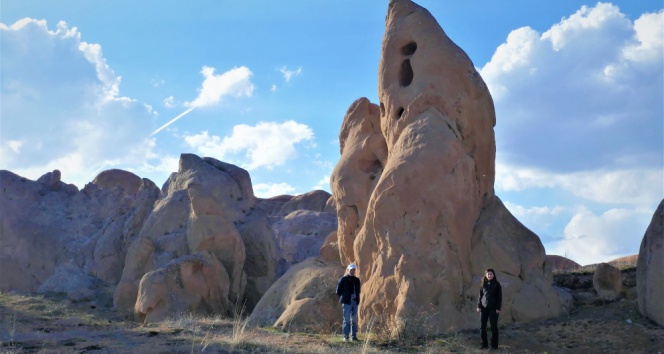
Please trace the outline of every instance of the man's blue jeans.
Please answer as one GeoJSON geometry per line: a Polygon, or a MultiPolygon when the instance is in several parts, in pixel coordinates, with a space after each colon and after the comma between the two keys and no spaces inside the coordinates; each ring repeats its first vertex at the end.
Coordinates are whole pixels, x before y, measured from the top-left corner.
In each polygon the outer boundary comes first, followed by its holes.
{"type": "Polygon", "coordinates": [[[352,338],[357,338],[357,327],[358,309],[358,305],[356,301],[351,301],[351,304],[342,304],[343,310],[343,332],[344,338],[349,338],[349,334],[351,331],[352,326],[352,338]]]}

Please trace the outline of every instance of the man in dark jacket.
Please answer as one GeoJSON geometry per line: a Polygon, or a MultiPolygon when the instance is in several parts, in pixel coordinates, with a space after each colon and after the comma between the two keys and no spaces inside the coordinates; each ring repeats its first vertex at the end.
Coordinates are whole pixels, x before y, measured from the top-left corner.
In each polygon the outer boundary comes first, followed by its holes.
{"type": "Polygon", "coordinates": [[[356,264],[350,264],[347,268],[347,273],[343,277],[339,279],[338,284],[336,289],[336,293],[339,297],[339,301],[342,305],[343,311],[343,340],[348,342],[349,334],[352,334],[352,340],[357,342],[357,322],[358,306],[360,302],[361,281],[355,276],[356,270],[356,264]]]}
{"type": "Polygon", "coordinates": [[[488,319],[490,323],[492,332],[491,343],[491,349],[498,349],[498,338],[499,336],[497,323],[502,303],[502,289],[500,284],[497,280],[494,270],[489,268],[487,269],[483,278],[478,298],[477,311],[481,313],[481,335],[482,343],[481,348],[484,349],[488,348],[487,332],[486,329],[488,319]]]}

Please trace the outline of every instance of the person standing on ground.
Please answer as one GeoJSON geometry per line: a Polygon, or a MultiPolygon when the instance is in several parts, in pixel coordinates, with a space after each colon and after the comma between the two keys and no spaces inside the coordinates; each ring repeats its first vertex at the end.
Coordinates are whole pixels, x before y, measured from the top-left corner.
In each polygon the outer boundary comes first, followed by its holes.
{"type": "Polygon", "coordinates": [[[491,349],[498,349],[498,341],[499,337],[498,326],[498,318],[501,311],[502,297],[502,291],[501,286],[496,277],[494,270],[490,268],[485,271],[481,285],[477,307],[477,312],[481,312],[481,338],[482,342],[481,349],[488,349],[487,332],[487,319],[490,322],[492,334],[491,339],[491,349]]]}
{"type": "Polygon", "coordinates": [[[343,313],[343,340],[348,341],[350,334],[353,341],[357,341],[357,329],[358,307],[360,300],[361,281],[355,275],[357,266],[354,264],[350,264],[346,270],[346,274],[339,279],[336,290],[336,293],[339,297],[339,301],[342,305],[343,313]]]}

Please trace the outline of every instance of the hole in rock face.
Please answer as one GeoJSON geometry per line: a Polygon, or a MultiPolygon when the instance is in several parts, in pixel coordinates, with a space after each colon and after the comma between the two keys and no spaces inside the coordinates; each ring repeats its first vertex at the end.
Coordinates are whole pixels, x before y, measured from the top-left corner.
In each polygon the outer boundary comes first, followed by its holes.
{"type": "Polygon", "coordinates": [[[399,107],[398,111],[397,109],[397,114],[396,118],[397,120],[401,118],[404,112],[404,108],[403,107],[399,107]]]}
{"type": "Polygon", "coordinates": [[[410,60],[406,58],[402,63],[399,74],[399,82],[401,87],[406,87],[410,85],[412,83],[414,74],[412,68],[410,64],[410,60]]]}
{"type": "Polygon", "coordinates": [[[417,49],[417,43],[415,42],[411,42],[401,48],[402,55],[406,56],[410,56],[414,54],[417,49]]]}
{"type": "Polygon", "coordinates": [[[381,117],[384,116],[385,116],[385,108],[383,103],[381,101],[380,103],[380,113],[381,117]]]}

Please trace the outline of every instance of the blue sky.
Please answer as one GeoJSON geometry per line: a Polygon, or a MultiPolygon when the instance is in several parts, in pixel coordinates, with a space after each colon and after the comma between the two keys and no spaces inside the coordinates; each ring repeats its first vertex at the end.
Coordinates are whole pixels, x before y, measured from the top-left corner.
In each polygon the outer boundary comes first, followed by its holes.
{"type": "MultiPolygon", "coordinates": [[[[177,169],[178,154],[186,152],[217,158],[249,169],[257,196],[303,193],[320,187],[329,191],[329,176],[339,157],[338,134],[345,111],[354,100],[364,96],[377,103],[377,74],[387,1],[158,1],[42,1],[3,1],[0,5],[1,38],[0,167],[33,179],[53,169],[61,169],[63,180],[81,188],[104,168],[127,169],[160,185],[177,169]]],[[[451,39],[466,51],[489,86],[496,106],[497,172],[495,191],[516,217],[540,236],[548,253],[567,256],[584,265],[635,253],[655,208],[664,195],[664,97],[663,71],[664,11],[659,1],[621,1],[602,3],[589,1],[539,2],[536,7],[529,1],[483,1],[467,2],[431,0],[418,2],[432,13],[451,39]]]]}

